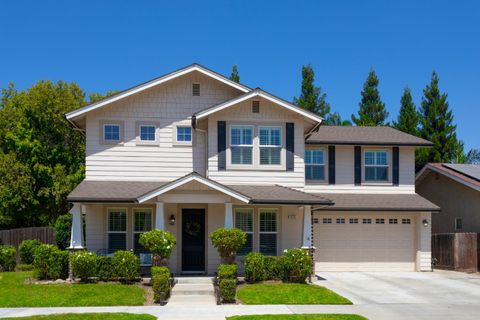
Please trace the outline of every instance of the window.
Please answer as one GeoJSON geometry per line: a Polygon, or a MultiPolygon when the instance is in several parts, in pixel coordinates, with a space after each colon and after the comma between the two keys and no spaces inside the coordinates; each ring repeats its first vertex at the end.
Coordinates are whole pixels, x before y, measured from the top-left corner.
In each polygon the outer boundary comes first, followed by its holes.
{"type": "Polygon", "coordinates": [[[277,209],[260,209],[259,212],[260,223],[259,224],[259,250],[261,254],[268,255],[277,255],[277,209]]]}
{"type": "Polygon", "coordinates": [[[192,84],[192,95],[195,96],[200,96],[200,84],[196,83],[198,84],[192,84]]]}
{"type": "Polygon", "coordinates": [[[394,218],[390,218],[392,219],[389,219],[389,224],[398,224],[398,219],[394,218]]]}
{"type": "Polygon", "coordinates": [[[192,140],[192,134],[191,127],[187,126],[177,126],[177,142],[191,142],[192,140]]]}
{"type": "Polygon", "coordinates": [[[230,131],[231,157],[231,164],[252,165],[253,133],[253,126],[231,126],[230,131]]]}
{"type": "Polygon", "coordinates": [[[462,230],[463,228],[463,219],[461,218],[455,218],[455,230],[462,230]]]}
{"type": "Polygon", "coordinates": [[[260,101],[252,101],[252,113],[259,113],[260,111],[260,101]]]}
{"type": "Polygon", "coordinates": [[[307,181],[320,181],[325,180],[325,157],[323,149],[305,149],[305,165],[306,175],[305,177],[307,181]]]}
{"type": "Polygon", "coordinates": [[[260,156],[260,165],[281,165],[281,127],[259,127],[259,134],[260,156]]]}
{"type": "Polygon", "coordinates": [[[388,155],[387,151],[365,151],[365,181],[371,181],[375,182],[388,181],[388,173],[389,169],[388,160],[388,155]]]}
{"type": "Polygon", "coordinates": [[[330,218],[323,218],[322,221],[323,224],[330,224],[332,223],[332,219],[330,218]]]}
{"type": "Polygon", "coordinates": [[[127,216],[126,209],[108,209],[108,246],[110,253],[118,250],[126,250],[126,244],[127,222],[127,216]]]}
{"type": "Polygon", "coordinates": [[[385,224],[385,219],[381,218],[377,218],[376,220],[376,224],[385,224]]]}
{"type": "Polygon", "coordinates": [[[134,224],[133,228],[134,244],[134,252],[139,255],[140,259],[140,265],[152,265],[152,258],[148,251],[139,243],[140,235],[145,232],[152,230],[152,213],[151,209],[134,209],[134,224]]]}
{"type": "Polygon", "coordinates": [[[373,221],[369,218],[364,218],[363,220],[362,218],[362,223],[365,224],[371,224],[372,222],[373,221]]]}
{"type": "Polygon", "coordinates": [[[155,141],[155,126],[147,125],[140,125],[140,140],[143,141],[155,141]]]}
{"type": "Polygon", "coordinates": [[[358,224],[358,218],[350,218],[349,221],[350,224],[358,224]]]}
{"type": "Polygon", "coordinates": [[[243,247],[237,252],[237,255],[244,256],[249,253],[253,251],[253,209],[247,208],[235,208],[235,227],[243,231],[247,234],[247,241],[243,247]]]}
{"type": "Polygon", "coordinates": [[[345,224],[345,219],[343,218],[337,218],[336,221],[337,224],[345,224]]]}
{"type": "Polygon", "coordinates": [[[120,125],[116,124],[104,124],[104,140],[107,141],[120,141],[120,125]]]}
{"type": "Polygon", "coordinates": [[[402,224],[411,224],[411,219],[402,219],[402,224]]]}

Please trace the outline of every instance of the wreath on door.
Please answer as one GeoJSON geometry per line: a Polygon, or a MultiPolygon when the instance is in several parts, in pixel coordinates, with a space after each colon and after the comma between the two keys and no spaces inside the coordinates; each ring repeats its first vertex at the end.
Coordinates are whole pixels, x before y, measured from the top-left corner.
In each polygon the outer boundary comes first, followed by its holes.
{"type": "Polygon", "coordinates": [[[189,235],[194,237],[199,235],[201,229],[201,225],[197,222],[189,222],[191,221],[187,222],[185,228],[185,232],[189,235]]]}

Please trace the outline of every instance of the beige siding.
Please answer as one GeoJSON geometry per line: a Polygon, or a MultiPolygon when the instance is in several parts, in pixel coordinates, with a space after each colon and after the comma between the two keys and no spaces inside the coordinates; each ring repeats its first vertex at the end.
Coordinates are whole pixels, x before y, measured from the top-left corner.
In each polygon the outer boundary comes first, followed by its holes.
{"type": "Polygon", "coordinates": [[[85,205],[83,211],[85,214],[86,223],[85,227],[85,237],[87,249],[91,251],[96,252],[107,247],[106,242],[106,226],[105,215],[103,212],[103,205],[85,205]]]}
{"type": "Polygon", "coordinates": [[[195,171],[205,174],[206,169],[205,144],[205,134],[197,132],[193,138],[193,146],[179,146],[174,143],[174,126],[182,120],[182,124],[190,124],[189,118],[195,112],[239,95],[239,91],[199,73],[195,72],[146,91],[116,102],[99,110],[93,111],[87,115],[86,128],[86,179],[94,180],[170,180],[195,171]],[[124,131],[125,143],[121,145],[100,144],[100,122],[110,120],[124,120],[124,131]],[[137,145],[136,135],[138,122],[149,122],[153,121],[159,123],[157,131],[158,141],[155,145],[143,146],[137,145]],[[192,83],[201,83],[201,96],[197,97],[192,96],[192,83]]]}
{"type": "Polygon", "coordinates": [[[207,227],[207,270],[208,274],[214,274],[217,270],[218,266],[221,262],[221,260],[217,250],[213,247],[212,243],[208,237],[208,235],[215,230],[224,226],[224,204],[208,204],[207,227]]]}
{"type": "Polygon", "coordinates": [[[285,249],[298,248],[302,246],[303,232],[303,222],[304,212],[303,207],[293,206],[283,206],[281,212],[281,233],[279,249],[279,255],[281,255],[285,249]]]}

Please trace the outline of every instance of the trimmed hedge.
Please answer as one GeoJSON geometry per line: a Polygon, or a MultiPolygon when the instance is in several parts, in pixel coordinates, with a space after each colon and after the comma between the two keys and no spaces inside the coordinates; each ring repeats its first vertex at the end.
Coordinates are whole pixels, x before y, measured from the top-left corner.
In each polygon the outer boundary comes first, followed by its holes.
{"type": "Polygon", "coordinates": [[[14,247],[12,246],[7,245],[4,245],[0,246],[0,271],[13,271],[15,270],[16,262],[16,251],[14,247]]]}
{"type": "Polygon", "coordinates": [[[97,256],[96,271],[96,275],[100,281],[107,281],[114,280],[115,278],[114,266],[113,261],[113,257],[107,256],[97,256]]]}
{"type": "Polygon", "coordinates": [[[220,296],[223,303],[234,303],[236,300],[236,293],[237,279],[221,279],[219,282],[220,296]]]}
{"type": "Polygon", "coordinates": [[[237,279],[238,267],[236,264],[220,264],[218,268],[218,280],[220,281],[223,279],[237,279]]]}
{"type": "Polygon", "coordinates": [[[66,279],[68,276],[68,251],[63,251],[52,245],[42,244],[35,250],[33,265],[34,265],[34,274],[37,279],[46,280],[66,279]]]}
{"type": "Polygon", "coordinates": [[[114,276],[118,278],[127,282],[131,282],[137,279],[140,275],[140,266],[139,259],[133,252],[129,251],[116,251],[113,257],[112,262],[114,266],[114,276]]]}
{"type": "Polygon", "coordinates": [[[235,228],[219,228],[209,234],[212,244],[218,251],[224,263],[232,264],[235,260],[236,252],[242,248],[247,241],[247,237],[246,233],[239,229],[235,228]]]}
{"type": "Polygon", "coordinates": [[[56,221],[54,226],[55,228],[55,241],[57,245],[60,249],[64,250],[69,247],[70,243],[71,232],[72,220],[72,215],[70,214],[66,214],[58,217],[56,221]]]}
{"type": "Polygon", "coordinates": [[[151,268],[151,274],[152,286],[154,294],[154,302],[159,303],[161,302],[161,294],[165,292],[165,299],[168,299],[170,296],[170,270],[166,267],[159,267],[155,266],[151,268]]]}
{"type": "Polygon", "coordinates": [[[280,257],[272,256],[265,256],[264,259],[264,280],[278,280],[282,279],[282,267],[280,259],[280,257]]]}
{"type": "Polygon", "coordinates": [[[307,278],[311,274],[312,270],[312,259],[308,254],[306,250],[300,249],[288,249],[280,259],[281,263],[282,273],[282,279],[284,282],[301,283],[305,283],[307,278]]]}
{"type": "Polygon", "coordinates": [[[79,278],[83,282],[87,282],[91,278],[96,276],[97,266],[97,256],[95,253],[86,251],[79,251],[70,255],[70,259],[72,270],[73,276],[79,278]]]}
{"type": "Polygon", "coordinates": [[[42,244],[43,243],[38,240],[35,239],[31,240],[26,240],[22,241],[18,248],[21,260],[24,264],[32,264],[34,259],[34,255],[36,248],[42,244]]]}
{"type": "Polygon", "coordinates": [[[264,280],[265,271],[265,257],[263,254],[256,252],[251,252],[245,256],[245,272],[246,280],[250,282],[256,282],[264,280]]]}

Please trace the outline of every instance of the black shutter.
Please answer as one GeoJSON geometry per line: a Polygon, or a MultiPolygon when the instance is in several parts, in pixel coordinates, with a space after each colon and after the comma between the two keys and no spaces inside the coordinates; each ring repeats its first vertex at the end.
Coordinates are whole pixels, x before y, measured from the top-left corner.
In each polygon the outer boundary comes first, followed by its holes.
{"type": "Polygon", "coordinates": [[[294,169],[294,123],[291,123],[287,122],[286,125],[286,170],[289,171],[293,171],[294,169]]]}
{"type": "Polygon", "coordinates": [[[361,147],[359,146],[355,146],[354,149],[354,171],[355,179],[354,177],[355,185],[361,185],[361,165],[362,167],[361,160],[361,147]]]}
{"type": "Polygon", "coordinates": [[[335,146],[329,146],[328,149],[328,169],[329,167],[328,176],[329,184],[335,184],[335,146]]]}
{"type": "Polygon", "coordinates": [[[393,166],[393,175],[392,179],[393,185],[399,186],[399,147],[393,147],[393,160],[392,158],[393,166]]]}
{"type": "Polygon", "coordinates": [[[226,122],[224,121],[218,121],[217,124],[217,133],[218,137],[217,141],[218,163],[218,170],[221,171],[225,171],[226,169],[226,122]]]}

